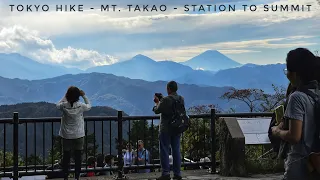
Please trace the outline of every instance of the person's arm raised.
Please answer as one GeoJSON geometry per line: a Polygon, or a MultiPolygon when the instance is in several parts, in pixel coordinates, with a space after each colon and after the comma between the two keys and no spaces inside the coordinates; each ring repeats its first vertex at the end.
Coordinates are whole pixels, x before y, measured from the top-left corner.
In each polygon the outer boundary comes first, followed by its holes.
{"type": "Polygon", "coordinates": [[[56,104],[57,109],[61,110],[63,108],[63,104],[67,102],[67,100],[65,96],[56,104]]]}
{"type": "Polygon", "coordinates": [[[168,99],[169,101],[168,97],[165,97],[161,99],[161,101],[156,104],[153,108],[154,113],[157,114],[163,113],[165,111],[165,107],[166,109],[168,105],[168,99]]]}
{"type": "Polygon", "coordinates": [[[91,108],[92,107],[90,102],[87,96],[85,95],[81,96],[83,97],[85,104],[82,104],[82,107],[83,111],[89,111],[91,108]]]}

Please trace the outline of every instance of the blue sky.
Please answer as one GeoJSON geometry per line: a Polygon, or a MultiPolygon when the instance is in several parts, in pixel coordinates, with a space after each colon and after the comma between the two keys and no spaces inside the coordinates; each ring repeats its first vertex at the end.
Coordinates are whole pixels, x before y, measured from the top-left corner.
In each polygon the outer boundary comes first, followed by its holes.
{"type": "Polygon", "coordinates": [[[209,49],[218,50],[229,57],[241,63],[269,64],[274,63],[283,63],[287,52],[293,48],[306,47],[312,50],[320,50],[319,44],[320,40],[320,7],[316,0],[207,0],[156,0],[152,3],[148,0],[108,0],[108,4],[117,4],[121,12],[100,12],[99,8],[101,4],[106,4],[105,0],[91,0],[90,2],[82,0],[0,0],[0,52],[9,53],[16,52],[41,62],[59,64],[69,67],[75,67],[83,69],[95,66],[115,63],[119,61],[126,60],[137,54],[144,54],[156,60],[172,60],[178,62],[185,61],[209,49]],[[185,4],[236,5],[237,12],[185,12],[183,7],[185,4]],[[294,4],[305,5],[311,4],[311,12],[264,12],[260,6],[265,4],[290,5],[294,4]],[[16,5],[39,4],[48,4],[52,9],[48,12],[10,12],[10,4],[16,5]],[[152,5],[166,4],[167,8],[166,12],[129,12],[125,9],[127,4],[152,5]],[[84,4],[84,12],[56,12],[54,7],[58,4],[84,4]],[[253,4],[259,6],[256,12],[243,11],[242,4],[253,4]],[[90,10],[91,6],[97,10],[90,10]]]}

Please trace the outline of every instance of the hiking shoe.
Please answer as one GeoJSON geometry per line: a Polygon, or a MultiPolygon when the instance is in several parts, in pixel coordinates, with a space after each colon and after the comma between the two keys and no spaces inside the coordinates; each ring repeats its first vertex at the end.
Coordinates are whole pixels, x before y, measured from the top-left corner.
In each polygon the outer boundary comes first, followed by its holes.
{"type": "Polygon", "coordinates": [[[164,175],[160,177],[155,180],[171,180],[170,175],[164,175]]]}
{"type": "Polygon", "coordinates": [[[173,180],[182,180],[182,177],[180,176],[174,175],[173,180]]]}

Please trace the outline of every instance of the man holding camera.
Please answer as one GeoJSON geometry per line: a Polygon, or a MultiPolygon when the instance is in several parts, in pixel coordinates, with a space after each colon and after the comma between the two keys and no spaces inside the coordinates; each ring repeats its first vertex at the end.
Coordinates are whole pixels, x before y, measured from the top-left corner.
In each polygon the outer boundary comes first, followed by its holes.
{"type": "Polygon", "coordinates": [[[159,134],[160,146],[160,156],[162,171],[162,176],[156,180],[170,180],[170,170],[169,157],[170,147],[171,145],[173,160],[173,169],[174,175],[173,179],[180,180],[182,179],[181,174],[181,162],[180,145],[180,141],[181,133],[173,132],[170,126],[173,120],[174,108],[175,102],[180,102],[184,107],[184,98],[177,94],[178,87],[176,81],[170,81],[167,85],[167,89],[168,97],[163,97],[160,93],[156,93],[154,99],[155,105],[153,109],[155,114],[160,114],[160,130],[159,134]]]}

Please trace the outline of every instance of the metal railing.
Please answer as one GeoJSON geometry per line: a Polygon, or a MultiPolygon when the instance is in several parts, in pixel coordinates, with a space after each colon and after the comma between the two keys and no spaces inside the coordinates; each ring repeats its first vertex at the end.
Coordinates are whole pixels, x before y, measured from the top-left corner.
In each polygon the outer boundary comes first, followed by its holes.
{"type": "MultiPolygon", "coordinates": [[[[88,172],[117,171],[118,180],[124,178],[124,171],[161,168],[158,162],[159,155],[157,131],[158,123],[154,123],[159,120],[160,116],[123,116],[123,111],[118,111],[118,116],[107,116],[85,117],[85,145],[84,149],[85,157],[81,172],[88,172]],[[137,142],[143,139],[145,147],[151,155],[148,157],[150,162],[144,161],[144,164],[124,166],[123,151],[125,142],[137,142]],[[106,154],[117,154],[117,160],[116,165],[109,168],[99,167],[89,168],[86,164],[89,156],[96,156],[97,153],[106,154]],[[99,133],[101,142],[96,142],[96,138],[99,133]],[[143,128],[140,129],[139,123],[143,123],[143,128]],[[90,135],[89,131],[93,131],[90,135]],[[108,143],[105,143],[106,139],[108,143]]],[[[53,168],[55,159],[62,159],[62,150],[61,139],[58,135],[59,125],[61,117],[39,118],[19,118],[18,113],[14,113],[12,118],[0,119],[0,125],[2,125],[3,142],[2,147],[3,158],[1,168],[0,166],[1,177],[10,177],[16,180],[22,176],[43,175],[47,175],[54,172],[61,172],[61,169],[56,170],[53,168]],[[37,148],[39,143],[43,145],[39,152],[37,148]],[[12,130],[12,136],[6,134],[12,130]],[[7,141],[8,137],[12,137],[12,141],[7,141]],[[34,133],[31,133],[30,126],[32,127],[34,133]],[[21,146],[24,142],[24,147],[19,147],[21,146]],[[29,148],[31,144],[34,148],[29,148]],[[25,157],[23,161],[20,157],[25,157]]],[[[201,127],[197,125],[196,134],[192,134],[194,142],[200,141],[200,132],[204,134],[201,140],[204,140],[203,150],[198,148],[196,151],[201,151],[202,155],[206,156],[210,156],[210,162],[200,162],[199,159],[191,161],[192,155],[185,157],[186,154],[191,152],[194,147],[186,149],[184,141],[188,139],[186,135],[182,135],[181,141],[182,147],[182,167],[186,168],[204,166],[209,166],[212,173],[216,173],[216,153],[217,149],[216,140],[216,120],[220,117],[245,117],[272,116],[272,113],[245,113],[223,114],[216,113],[215,109],[211,109],[210,114],[190,115],[190,119],[196,119],[197,124],[200,120],[204,123],[201,127]],[[189,158],[190,162],[184,162],[189,158]]],[[[190,140],[190,134],[189,130],[184,134],[188,134],[190,140]]],[[[144,153],[145,159],[147,159],[147,153],[144,153]]],[[[69,172],[75,172],[72,168],[69,172]]]]}

